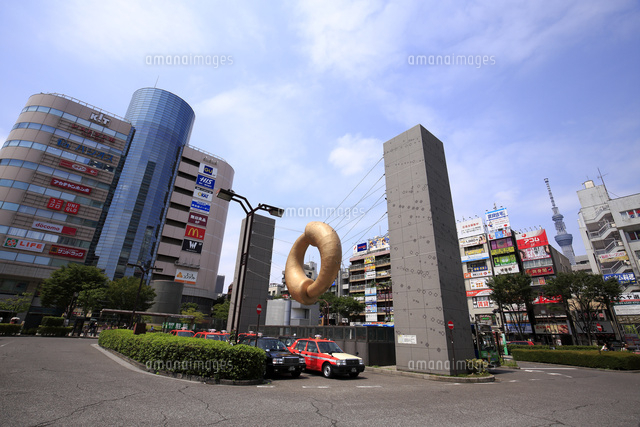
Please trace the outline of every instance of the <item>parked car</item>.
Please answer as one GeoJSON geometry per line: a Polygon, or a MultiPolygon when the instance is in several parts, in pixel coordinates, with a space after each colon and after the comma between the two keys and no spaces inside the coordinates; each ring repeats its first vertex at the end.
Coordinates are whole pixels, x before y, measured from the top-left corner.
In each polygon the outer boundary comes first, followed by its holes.
{"type": "Polygon", "coordinates": [[[199,332],[194,335],[194,338],[202,338],[206,339],[213,340],[228,342],[230,334],[229,333],[215,332],[199,332]]]}
{"type": "Polygon", "coordinates": [[[286,335],[288,336],[279,336],[278,339],[284,343],[286,347],[289,347],[299,338],[295,336],[290,336],[286,335]]]}
{"type": "Polygon", "coordinates": [[[286,346],[279,339],[271,337],[247,337],[238,343],[253,346],[264,350],[266,354],[265,367],[265,376],[271,376],[276,373],[289,373],[293,377],[299,377],[301,373],[306,367],[305,358],[294,354],[288,350],[286,346]]]}
{"type": "Polygon", "coordinates": [[[533,346],[534,344],[533,342],[529,341],[509,341],[508,340],[507,345],[528,345],[533,346]]]}
{"type": "Polygon", "coordinates": [[[194,331],[189,330],[185,330],[179,329],[181,330],[171,330],[170,333],[172,335],[184,337],[193,337],[195,333],[194,332],[194,331]]]}
{"type": "Polygon", "coordinates": [[[293,353],[299,354],[304,357],[306,362],[306,369],[308,370],[321,372],[326,378],[330,378],[336,375],[341,375],[348,374],[353,379],[366,369],[362,358],[346,353],[332,340],[317,338],[305,338],[296,340],[288,349],[293,353]]]}

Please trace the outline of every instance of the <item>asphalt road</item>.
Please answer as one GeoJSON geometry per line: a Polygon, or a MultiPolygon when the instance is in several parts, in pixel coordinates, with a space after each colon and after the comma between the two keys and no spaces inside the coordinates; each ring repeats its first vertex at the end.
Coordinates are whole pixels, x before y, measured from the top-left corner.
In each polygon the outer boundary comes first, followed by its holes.
{"type": "Polygon", "coordinates": [[[364,371],[358,379],[327,379],[316,373],[305,373],[298,379],[280,377],[259,386],[209,385],[150,374],[136,369],[97,347],[97,340],[72,338],[0,337],[0,426],[202,426],[206,425],[237,426],[281,425],[292,426],[530,426],[640,426],[640,374],[522,363],[520,369],[497,369],[495,383],[468,384],[448,383],[364,371]]]}

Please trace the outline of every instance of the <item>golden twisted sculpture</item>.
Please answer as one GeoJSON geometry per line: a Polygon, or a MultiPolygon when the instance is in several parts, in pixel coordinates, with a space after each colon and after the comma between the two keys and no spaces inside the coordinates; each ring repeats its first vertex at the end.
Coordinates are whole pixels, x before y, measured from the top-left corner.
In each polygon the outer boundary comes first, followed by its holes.
{"type": "Polygon", "coordinates": [[[322,294],[326,292],[337,277],[342,259],[342,252],[340,239],[334,229],[325,223],[321,222],[311,222],[306,225],[304,233],[295,241],[287,258],[285,269],[285,280],[290,294],[293,299],[303,304],[308,305],[314,304],[322,294]],[[320,253],[321,261],[320,271],[315,281],[305,275],[303,267],[305,254],[309,245],[317,247],[320,253]]]}

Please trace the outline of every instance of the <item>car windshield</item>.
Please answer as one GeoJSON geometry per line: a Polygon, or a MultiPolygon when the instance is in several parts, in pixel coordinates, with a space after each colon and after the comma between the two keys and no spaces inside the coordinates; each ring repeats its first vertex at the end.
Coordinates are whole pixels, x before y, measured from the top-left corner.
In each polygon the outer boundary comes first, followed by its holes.
{"type": "Polygon", "coordinates": [[[343,353],[343,351],[335,342],[331,341],[326,342],[322,341],[317,343],[319,351],[319,352],[324,353],[343,353]]]}
{"type": "Polygon", "coordinates": [[[215,340],[224,340],[224,337],[220,335],[211,334],[207,334],[209,335],[206,335],[206,339],[215,340]]]}
{"type": "Polygon", "coordinates": [[[287,351],[287,349],[285,345],[279,340],[275,339],[260,339],[258,342],[258,347],[264,350],[275,351],[287,351]]]}
{"type": "Polygon", "coordinates": [[[187,337],[191,337],[195,334],[193,332],[189,331],[179,331],[175,334],[178,336],[187,337]]]}

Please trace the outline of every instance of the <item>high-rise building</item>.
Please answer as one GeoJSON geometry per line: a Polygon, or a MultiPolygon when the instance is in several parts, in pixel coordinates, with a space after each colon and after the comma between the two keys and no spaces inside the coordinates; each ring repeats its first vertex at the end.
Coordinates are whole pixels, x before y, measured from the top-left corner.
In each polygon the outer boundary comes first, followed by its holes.
{"type": "Polygon", "coordinates": [[[132,275],[136,269],[127,266],[128,263],[137,264],[152,262],[164,220],[173,183],[177,174],[180,157],[183,149],[188,143],[195,117],[195,113],[185,101],[170,92],[154,88],[144,88],[135,92],[129,106],[126,117],[136,129],[131,146],[126,154],[126,160],[96,249],[97,265],[111,279],[132,275]]]}
{"type": "MultiPolygon", "coordinates": [[[[232,186],[234,170],[223,159],[188,144],[195,116],[190,106],[177,96],[161,89],[146,88],[135,91],[125,119],[86,103],[61,94],[40,94],[30,97],[0,151],[0,298],[26,292],[35,292],[39,284],[58,268],[72,262],[99,266],[112,279],[139,273],[131,264],[157,267],[154,273],[145,278],[157,287],[157,302],[176,313],[182,301],[196,301],[206,313],[217,296],[215,289],[228,206],[212,197],[216,188],[232,186]]],[[[41,308],[38,298],[34,298],[30,315],[54,314],[57,310],[41,308]]]]}
{"type": "MultiPolygon", "coordinates": [[[[0,237],[2,244],[0,251],[0,285],[3,292],[8,295],[36,291],[39,284],[58,268],[71,262],[83,263],[95,245],[102,228],[103,213],[109,206],[113,186],[117,181],[134,129],[129,121],[94,106],[67,96],[58,94],[38,94],[30,97],[0,151],[0,237]]],[[[53,313],[53,311],[41,308],[37,297],[32,304],[34,314],[53,313]]]]}
{"type": "Polygon", "coordinates": [[[605,279],[615,277],[624,288],[624,292],[630,292],[639,290],[637,279],[640,274],[639,266],[640,252],[640,194],[633,195],[611,199],[605,185],[596,185],[590,180],[583,183],[584,188],[577,192],[581,207],[578,220],[581,234],[587,253],[592,271],[597,274],[602,274],[605,279]]]}

